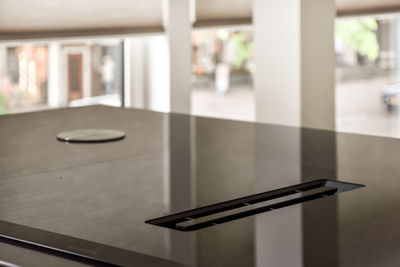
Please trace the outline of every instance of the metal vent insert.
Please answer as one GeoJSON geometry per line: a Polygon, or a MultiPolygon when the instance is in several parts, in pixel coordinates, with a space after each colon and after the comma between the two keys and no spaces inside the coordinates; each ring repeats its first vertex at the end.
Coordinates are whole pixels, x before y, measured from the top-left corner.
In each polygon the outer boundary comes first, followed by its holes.
{"type": "Polygon", "coordinates": [[[173,214],[144,221],[146,223],[181,231],[192,231],[235,220],[257,214],[270,211],[313,200],[364,187],[364,185],[332,180],[322,179],[312,181],[278,189],[234,199],[173,214]]]}

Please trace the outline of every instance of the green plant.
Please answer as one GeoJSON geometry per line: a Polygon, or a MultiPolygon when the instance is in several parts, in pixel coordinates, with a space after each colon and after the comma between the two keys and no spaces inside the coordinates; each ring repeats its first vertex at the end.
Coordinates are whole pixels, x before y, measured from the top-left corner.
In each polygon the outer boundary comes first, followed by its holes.
{"type": "MultiPolygon", "coordinates": [[[[243,64],[247,62],[253,57],[254,49],[254,45],[253,41],[250,40],[250,37],[248,32],[238,32],[233,35],[230,40],[231,44],[235,47],[236,53],[235,57],[232,63],[232,65],[236,68],[240,68],[243,64]]],[[[251,66],[247,65],[247,69],[251,72],[252,72],[251,66]]]]}
{"type": "Polygon", "coordinates": [[[2,94],[0,92],[0,115],[7,114],[7,101],[6,97],[2,94]]]}
{"type": "Polygon", "coordinates": [[[349,46],[362,56],[367,56],[370,60],[374,60],[378,57],[379,53],[379,48],[375,31],[377,30],[378,24],[376,20],[372,18],[362,18],[360,19],[350,19],[338,20],[335,24],[335,38],[336,38],[349,46]]]}

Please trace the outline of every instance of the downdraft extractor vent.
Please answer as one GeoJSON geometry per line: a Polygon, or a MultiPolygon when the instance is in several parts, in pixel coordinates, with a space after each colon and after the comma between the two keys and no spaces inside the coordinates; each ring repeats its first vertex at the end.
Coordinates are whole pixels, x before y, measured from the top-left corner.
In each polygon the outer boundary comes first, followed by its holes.
{"type": "Polygon", "coordinates": [[[177,213],[149,220],[146,223],[181,231],[192,231],[242,218],[261,213],[290,206],[296,204],[305,202],[328,196],[363,187],[364,185],[331,180],[321,179],[287,187],[239,198],[177,213]]]}

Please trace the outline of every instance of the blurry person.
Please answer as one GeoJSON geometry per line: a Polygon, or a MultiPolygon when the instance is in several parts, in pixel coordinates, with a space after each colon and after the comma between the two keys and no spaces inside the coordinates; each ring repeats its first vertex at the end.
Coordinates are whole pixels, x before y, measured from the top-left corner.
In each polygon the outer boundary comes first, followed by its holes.
{"type": "Polygon", "coordinates": [[[103,62],[102,66],[100,68],[99,72],[100,72],[102,76],[102,81],[105,95],[106,94],[111,94],[113,88],[112,88],[115,77],[115,64],[111,56],[109,55],[105,55],[102,60],[103,62]]]}

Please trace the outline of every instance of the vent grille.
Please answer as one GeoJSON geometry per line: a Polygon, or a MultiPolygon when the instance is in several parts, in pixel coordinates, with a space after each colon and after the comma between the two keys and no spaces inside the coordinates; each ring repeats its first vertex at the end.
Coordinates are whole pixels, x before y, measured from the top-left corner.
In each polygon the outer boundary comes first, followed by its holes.
{"type": "Polygon", "coordinates": [[[363,185],[331,180],[322,179],[296,185],[256,194],[189,210],[145,221],[145,223],[159,226],[181,231],[192,231],[235,220],[257,214],[317,199],[356,189],[365,186],[363,185]]]}

